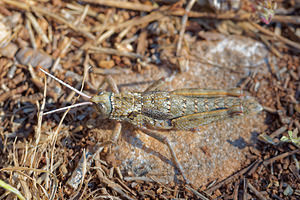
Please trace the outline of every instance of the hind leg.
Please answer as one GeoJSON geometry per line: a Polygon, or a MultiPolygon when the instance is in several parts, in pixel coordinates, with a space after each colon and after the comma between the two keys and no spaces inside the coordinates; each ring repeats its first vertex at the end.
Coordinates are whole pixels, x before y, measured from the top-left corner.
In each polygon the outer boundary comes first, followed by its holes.
{"type": "Polygon", "coordinates": [[[140,127],[139,129],[149,136],[154,138],[160,142],[166,145],[167,145],[168,148],[170,152],[172,159],[172,161],[174,165],[179,172],[182,176],[184,180],[188,185],[190,182],[186,177],[183,169],[180,163],[177,158],[176,154],[173,147],[169,141],[169,139],[165,136],[158,132],[159,131],[152,130],[145,128],[140,127]]]}
{"type": "MultiPolygon", "coordinates": [[[[159,127],[162,129],[172,129],[173,127],[168,120],[155,120],[146,116],[142,115],[141,115],[137,121],[136,124],[141,131],[146,134],[164,144],[167,145],[171,155],[173,164],[182,176],[184,180],[189,185],[189,181],[186,177],[183,170],[182,166],[178,160],[175,152],[173,147],[169,141],[169,139],[165,136],[158,132],[158,131],[146,128],[144,125],[148,125],[155,127],[159,127]],[[143,125],[142,123],[141,125],[141,122],[145,124],[143,125]]],[[[166,79],[164,78],[160,78],[160,79],[156,81],[147,88],[144,92],[156,91],[160,88],[166,83],[166,79]]]]}
{"type": "Polygon", "coordinates": [[[168,130],[166,129],[171,129],[173,128],[170,120],[159,120],[150,118],[150,117],[141,114],[134,116],[132,115],[130,120],[129,122],[133,124],[140,130],[144,133],[164,144],[167,145],[171,155],[173,164],[182,176],[185,182],[189,184],[189,180],[185,177],[184,171],[180,163],[177,158],[176,154],[172,146],[167,137],[163,135],[158,131],[151,129],[145,128],[148,127],[154,127],[163,129],[168,130]]]}

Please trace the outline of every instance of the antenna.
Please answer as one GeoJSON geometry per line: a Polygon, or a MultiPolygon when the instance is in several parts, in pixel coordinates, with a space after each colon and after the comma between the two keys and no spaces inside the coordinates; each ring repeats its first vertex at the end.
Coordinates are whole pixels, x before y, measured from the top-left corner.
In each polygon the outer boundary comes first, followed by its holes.
{"type": "Polygon", "coordinates": [[[72,90],[78,94],[85,97],[89,99],[93,98],[92,97],[80,91],[68,84],[59,79],[53,75],[49,73],[40,67],[39,69],[44,73],[58,82],[72,90]]]}
{"type": "MultiPolygon", "coordinates": [[[[93,98],[92,97],[80,91],[68,84],[59,79],[53,75],[49,73],[42,68],[40,67],[39,69],[44,73],[58,82],[67,87],[78,94],[89,99],[93,98]]],[[[63,111],[69,109],[86,105],[93,105],[93,103],[91,102],[81,102],[83,103],[78,103],[73,105],[64,107],[50,111],[43,113],[43,115],[46,115],[51,114],[57,112],[63,111]]]]}
{"type": "Polygon", "coordinates": [[[46,115],[51,114],[57,112],[63,111],[69,109],[76,108],[74,107],[79,107],[85,105],[93,105],[93,103],[91,102],[81,102],[83,103],[78,103],[73,105],[64,107],[50,111],[43,113],[43,115],[46,115]]]}

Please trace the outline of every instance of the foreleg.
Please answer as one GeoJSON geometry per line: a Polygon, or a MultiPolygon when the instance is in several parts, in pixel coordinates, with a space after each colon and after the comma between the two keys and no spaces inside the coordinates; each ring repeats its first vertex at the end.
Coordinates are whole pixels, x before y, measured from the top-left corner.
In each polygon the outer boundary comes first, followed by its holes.
{"type": "MultiPolygon", "coordinates": [[[[120,135],[122,126],[120,122],[116,122],[116,125],[113,131],[111,138],[111,142],[115,144],[117,141],[120,135]]],[[[113,92],[117,94],[119,94],[119,90],[117,86],[117,85],[113,79],[110,75],[108,75],[106,76],[104,81],[108,84],[112,91],[113,92]]]]}

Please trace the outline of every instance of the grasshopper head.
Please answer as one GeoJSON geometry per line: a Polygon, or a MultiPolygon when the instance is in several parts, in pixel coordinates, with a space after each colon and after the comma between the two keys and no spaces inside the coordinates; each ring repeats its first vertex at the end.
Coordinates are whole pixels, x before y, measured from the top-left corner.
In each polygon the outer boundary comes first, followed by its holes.
{"type": "Polygon", "coordinates": [[[90,101],[91,101],[99,113],[102,118],[109,118],[110,114],[112,110],[111,99],[110,100],[111,94],[110,92],[100,92],[99,94],[92,97],[90,101]]]}

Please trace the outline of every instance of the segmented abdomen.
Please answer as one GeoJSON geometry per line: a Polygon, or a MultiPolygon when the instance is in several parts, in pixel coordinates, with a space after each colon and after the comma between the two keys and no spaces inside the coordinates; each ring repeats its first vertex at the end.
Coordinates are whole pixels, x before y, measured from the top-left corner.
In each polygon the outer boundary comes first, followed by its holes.
{"type": "Polygon", "coordinates": [[[172,119],[187,115],[198,113],[207,112],[227,108],[234,106],[241,106],[241,99],[237,97],[225,96],[227,97],[203,97],[205,98],[197,97],[187,97],[179,95],[173,95],[168,92],[149,92],[142,95],[142,114],[151,117],[155,119],[172,119]]]}

